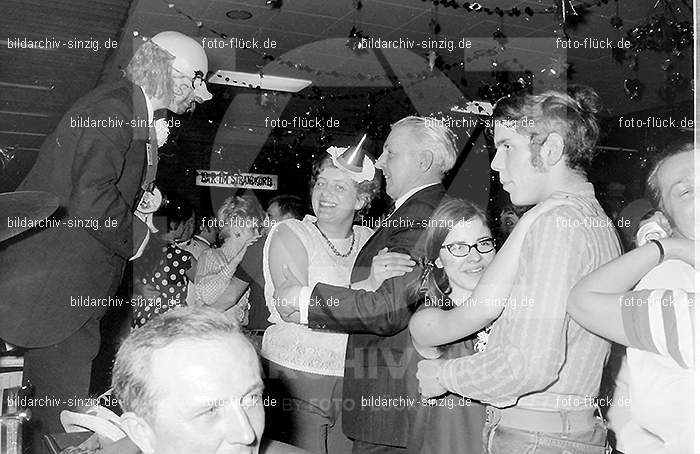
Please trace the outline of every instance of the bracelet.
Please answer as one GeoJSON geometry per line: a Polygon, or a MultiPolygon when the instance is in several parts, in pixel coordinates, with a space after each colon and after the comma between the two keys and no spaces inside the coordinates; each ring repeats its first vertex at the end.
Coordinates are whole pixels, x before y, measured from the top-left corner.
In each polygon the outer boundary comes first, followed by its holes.
{"type": "Polygon", "coordinates": [[[659,259],[658,264],[661,264],[663,261],[665,256],[665,252],[663,247],[661,243],[656,239],[652,239],[651,238],[650,243],[654,243],[658,247],[660,255],[659,259]]]}

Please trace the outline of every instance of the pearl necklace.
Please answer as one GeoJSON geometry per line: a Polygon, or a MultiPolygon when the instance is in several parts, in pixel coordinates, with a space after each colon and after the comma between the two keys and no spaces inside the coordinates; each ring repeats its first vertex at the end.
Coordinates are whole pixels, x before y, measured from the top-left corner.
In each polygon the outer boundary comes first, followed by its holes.
{"type": "Polygon", "coordinates": [[[342,258],[346,258],[349,257],[353,250],[355,242],[355,233],[353,228],[352,231],[352,239],[350,247],[347,253],[341,254],[330,240],[320,228],[316,221],[314,224],[322,236],[325,240],[327,244],[335,255],[342,258]]]}

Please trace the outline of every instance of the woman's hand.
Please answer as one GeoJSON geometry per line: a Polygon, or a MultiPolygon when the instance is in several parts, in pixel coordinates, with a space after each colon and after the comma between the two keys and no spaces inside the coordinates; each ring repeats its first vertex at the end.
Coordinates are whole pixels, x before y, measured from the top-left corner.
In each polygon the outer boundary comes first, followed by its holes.
{"type": "Polygon", "coordinates": [[[370,278],[373,289],[377,288],[382,284],[384,280],[404,275],[412,270],[416,263],[408,254],[387,251],[389,250],[385,247],[378,252],[372,260],[370,278]]]}
{"type": "Polygon", "coordinates": [[[222,246],[222,250],[230,262],[236,261],[240,262],[245,254],[247,248],[258,240],[262,235],[257,235],[246,237],[237,237],[233,235],[226,238],[222,246]]]}
{"type": "Polygon", "coordinates": [[[662,212],[657,210],[652,216],[639,222],[635,238],[637,247],[641,246],[647,243],[652,239],[659,239],[669,237],[672,235],[672,228],[669,221],[662,212]]]}

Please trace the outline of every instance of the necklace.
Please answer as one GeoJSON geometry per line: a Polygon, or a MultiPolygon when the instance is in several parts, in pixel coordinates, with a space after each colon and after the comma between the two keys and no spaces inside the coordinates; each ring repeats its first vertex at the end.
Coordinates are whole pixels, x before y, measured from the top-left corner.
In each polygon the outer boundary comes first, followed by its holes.
{"type": "Polygon", "coordinates": [[[346,254],[341,254],[330,240],[320,228],[316,221],[314,224],[322,236],[325,240],[327,244],[335,255],[342,258],[347,258],[352,252],[354,247],[355,241],[355,233],[353,228],[352,232],[352,239],[351,244],[349,249],[346,254]]]}

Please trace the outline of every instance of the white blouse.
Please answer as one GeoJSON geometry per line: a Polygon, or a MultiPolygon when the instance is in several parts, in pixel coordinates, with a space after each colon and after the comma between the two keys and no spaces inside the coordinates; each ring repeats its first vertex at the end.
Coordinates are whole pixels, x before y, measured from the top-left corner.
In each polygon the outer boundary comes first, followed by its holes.
{"type": "MultiPolygon", "coordinates": [[[[374,232],[369,227],[353,225],[355,242],[349,257],[338,257],[331,249],[315,224],[316,217],[308,215],[301,221],[293,219],[284,221],[274,226],[268,236],[263,249],[263,268],[265,280],[265,298],[271,314],[268,320],[273,323],[264,333],[261,353],[263,357],[284,367],[309,373],[342,377],[344,372],[345,354],[348,335],[343,333],[312,330],[306,326],[286,322],[282,320],[273,303],[274,285],[271,277],[269,259],[270,240],[280,224],[284,224],[298,236],[308,253],[308,285],[312,288],[319,282],[340,286],[349,286],[351,273],[357,256],[362,247],[374,232]]],[[[337,250],[343,253],[349,249],[352,242],[352,237],[345,239],[331,240],[337,250]]]]}

